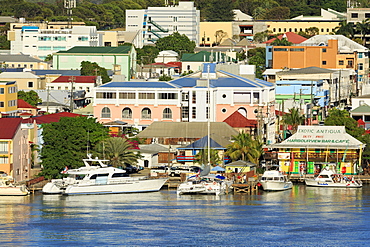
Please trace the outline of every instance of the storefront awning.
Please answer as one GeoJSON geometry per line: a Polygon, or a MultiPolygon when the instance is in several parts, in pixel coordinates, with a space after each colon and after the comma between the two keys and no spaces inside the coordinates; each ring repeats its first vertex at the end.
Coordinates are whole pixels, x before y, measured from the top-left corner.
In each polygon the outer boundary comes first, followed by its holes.
{"type": "Polygon", "coordinates": [[[268,148],[297,148],[320,149],[357,149],[364,148],[365,144],[364,144],[345,132],[345,126],[299,126],[297,131],[294,135],[280,143],[278,143],[266,146],[268,148]]]}

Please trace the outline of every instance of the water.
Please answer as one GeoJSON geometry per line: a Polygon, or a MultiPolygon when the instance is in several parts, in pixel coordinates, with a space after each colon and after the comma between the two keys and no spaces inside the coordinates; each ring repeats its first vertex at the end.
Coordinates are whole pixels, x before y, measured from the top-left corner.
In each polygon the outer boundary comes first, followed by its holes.
{"type": "Polygon", "coordinates": [[[66,246],[97,246],[101,245],[140,246],[367,246],[370,242],[369,225],[370,211],[370,186],[366,186],[361,189],[307,188],[300,184],[289,191],[277,192],[261,192],[255,196],[242,194],[221,196],[177,196],[174,190],[140,194],[66,196],[37,194],[25,197],[0,197],[0,245],[4,246],[66,246]]]}

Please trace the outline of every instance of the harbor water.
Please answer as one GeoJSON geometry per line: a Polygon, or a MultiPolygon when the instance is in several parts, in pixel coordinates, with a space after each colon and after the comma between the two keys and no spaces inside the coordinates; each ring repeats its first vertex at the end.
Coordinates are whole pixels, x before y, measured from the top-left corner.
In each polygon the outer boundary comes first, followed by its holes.
{"type": "Polygon", "coordinates": [[[311,188],[296,184],[292,190],[277,192],[259,192],[255,195],[240,194],[219,196],[205,195],[177,195],[175,190],[162,190],[160,192],[135,194],[95,195],[69,196],[36,194],[24,197],[0,197],[0,246],[105,246],[109,245],[132,246],[367,246],[370,242],[370,186],[367,185],[360,189],[311,188]]]}

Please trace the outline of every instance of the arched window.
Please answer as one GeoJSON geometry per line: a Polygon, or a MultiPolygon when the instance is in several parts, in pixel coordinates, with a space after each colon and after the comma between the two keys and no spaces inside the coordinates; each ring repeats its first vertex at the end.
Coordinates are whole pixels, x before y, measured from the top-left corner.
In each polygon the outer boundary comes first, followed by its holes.
{"type": "Polygon", "coordinates": [[[122,112],[122,119],[132,119],[132,110],[129,108],[127,107],[123,109],[122,112]]]}
{"type": "Polygon", "coordinates": [[[163,111],[163,119],[172,119],[172,112],[170,108],[165,108],[163,111]]]}
{"type": "Polygon", "coordinates": [[[104,107],[102,110],[101,114],[101,118],[111,118],[111,112],[109,108],[108,107],[104,107]]]}
{"type": "Polygon", "coordinates": [[[148,108],[144,108],[141,113],[141,118],[144,119],[151,119],[151,110],[148,108]]]}
{"type": "Polygon", "coordinates": [[[243,107],[242,107],[238,109],[238,112],[243,115],[243,116],[247,118],[247,110],[243,107]]]}

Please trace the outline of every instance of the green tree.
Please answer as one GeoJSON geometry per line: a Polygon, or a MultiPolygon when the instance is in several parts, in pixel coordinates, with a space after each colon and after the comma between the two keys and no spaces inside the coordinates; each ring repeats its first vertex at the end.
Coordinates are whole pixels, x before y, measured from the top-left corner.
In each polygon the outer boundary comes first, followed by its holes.
{"type": "Polygon", "coordinates": [[[259,160],[261,156],[263,153],[262,143],[258,140],[254,140],[249,134],[243,131],[236,136],[232,136],[232,143],[227,146],[227,151],[225,152],[225,156],[229,156],[232,161],[242,160],[245,161],[249,161],[256,164],[259,164],[259,160]]]}
{"type": "Polygon", "coordinates": [[[66,166],[70,168],[77,168],[83,165],[82,159],[86,157],[86,153],[94,149],[97,144],[108,137],[108,128],[106,128],[101,124],[97,122],[95,118],[81,117],[72,118],[70,117],[63,117],[57,122],[42,124],[43,133],[43,140],[44,142],[40,154],[42,162],[41,163],[43,168],[40,175],[49,179],[52,178],[59,178],[63,175],[59,174],[66,166]]]}
{"type": "Polygon", "coordinates": [[[18,91],[17,96],[18,94],[18,99],[21,99],[25,101],[31,105],[34,106],[35,106],[39,105],[37,104],[42,102],[42,100],[35,91],[32,90],[27,92],[23,91],[18,91]]]}
{"type": "Polygon", "coordinates": [[[147,64],[154,63],[154,59],[158,56],[159,52],[158,47],[146,45],[141,48],[136,48],[137,56],[137,64],[142,64],[146,65],[147,64]]]}
{"type": "Polygon", "coordinates": [[[101,76],[103,84],[108,82],[111,80],[108,75],[107,71],[105,68],[101,67],[95,62],[86,61],[82,61],[81,64],[81,75],[84,76],[101,76]]]}
{"type": "Polygon", "coordinates": [[[366,19],[361,22],[356,23],[356,31],[358,31],[361,35],[362,41],[362,45],[366,46],[366,35],[370,30],[369,26],[370,24],[370,19],[366,19]]]}
{"type": "Polygon", "coordinates": [[[258,43],[262,43],[266,41],[270,38],[272,32],[268,30],[264,30],[266,31],[256,33],[253,37],[253,41],[257,42],[258,43]]]}
{"type": "Polygon", "coordinates": [[[334,126],[345,126],[346,130],[347,133],[356,138],[359,138],[364,135],[365,131],[363,128],[359,127],[357,121],[350,117],[350,115],[348,111],[347,111],[334,108],[330,110],[329,111],[328,116],[325,120],[325,125],[334,126]]]}
{"type": "Polygon", "coordinates": [[[247,56],[248,58],[248,63],[256,66],[256,77],[262,79],[263,79],[263,74],[262,76],[263,71],[265,71],[266,58],[265,53],[266,55],[266,51],[265,48],[259,47],[261,48],[256,48],[248,50],[247,56]]]}
{"type": "Polygon", "coordinates": [[[288,110],[290,111],[289,112],[282,116],[282,121],[283,121],[285,125],[289,125],[292,126],[292,134],[296,133],[299,125],[303,124],[305,117],[301,114],[299,109],[297,108],[292,108],[288,110]]]}
{"type": "Polygon", "coordinates": [[[168,36],[158,39],[156,43],[156,46],[159,51],[168,50],[172,50],[180,54],[180,50],[184,53],[194,53],[194,50],[196,45],[194,41],[190,41],[188,37],[184,34],[182,34],[182,35],[177,32],[174,33],[168,36]]]}
{"type": "Polygon", "coordinates": [[[47,61],[52,61],[53,59],[53,55],[52,54],[48,54],[44,60],[44,61],[49,62],[47,61]]]}
{"type": "Polygon", "coordinates": [[[210,0],[205,9],[204,10],[206,13],[205,17],[207,21],[233,21],[234,17],[233,8],[234,10],[234,5],[233,0],[210,0]]]}
{"type": "Polygon", "coordinates": [[[172,77],[168,75],[163,75],[159,77],[159,81],[171,81],[172,79],[172,77]]]}
{"type": "Polygon", "coordinates": [[[309,27],[306,32],[310,37],[314,36],[319,34],[319,28],[315,27],[309,27]]]}
{"type": "MultiPolygon", "coordinates": [[[[195,155],[194,160],[195,158],[194,162],[200,164],[200,165],[204,164],[208,164],[208,149],[202,149],[195,155]]],[[[210,164],[214,166],[221,163],[222,161],[219,156],[218,151],[214,149],[210,149],[210,164]]]]}
{"type": "Polygon", "coordinates": [[[339,35],[343,35],[351,39],[354,39],[355,32],[354,23],[347,23],[347,21],[341,21],[338,26],[334,29],[335,34],[339,35]]]}
{"type": "Polygon", "coordinates": [[[116,167],[120,167],[129,165],[133,165],[137,164],[137,160],[141,157],[139,153],[135,150],[133,144],[127,139],[123,137],[110,137],[102,141],[96,146],[95,150],[99,156],[109,160],[112,165],[116,167]]]}
{"type": "Polygon", "coordinates": [[[286,38],[281,38],[283,39],[276,38],[271,44],[271,45],[276,46],[290,46],[294,43],[288,41],[286,38]]]}
{"type": "Polygon", "coordinates": [[[290,10],[288,7],[284,7],[278,6],[279,7],[274,7],[266,11],[265,15],[265,19],[272,20],[280,20],[289,19],[290,15],[290,10]]]}
{"type": "Polygon", "coordinates": [[[0,50],[9,50],[10,48],[10,41],[8,41],[6,36],[4,35],[0,35],[0,50]]]}

